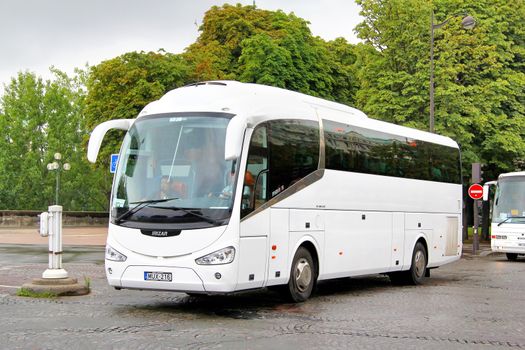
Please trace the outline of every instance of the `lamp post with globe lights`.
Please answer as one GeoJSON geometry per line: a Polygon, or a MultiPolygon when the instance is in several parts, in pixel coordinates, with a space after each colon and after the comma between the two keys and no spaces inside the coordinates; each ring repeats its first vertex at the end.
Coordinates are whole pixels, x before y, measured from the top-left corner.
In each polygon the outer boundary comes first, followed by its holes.
{"type": "Polygon", "coordinates": [[[71,165],[69,163],[65,162],[65,164],[62,160],[62,156],[61,153],[56,152],[54,156],[55,161],[47,164],[47,169],[50,171],[56,171],[56,180],[55,201],[55,205],[58,205],[59,201],[59,197],[60,177],[60,173],[63,171],[68,171],[71,169],[71,165]]]}

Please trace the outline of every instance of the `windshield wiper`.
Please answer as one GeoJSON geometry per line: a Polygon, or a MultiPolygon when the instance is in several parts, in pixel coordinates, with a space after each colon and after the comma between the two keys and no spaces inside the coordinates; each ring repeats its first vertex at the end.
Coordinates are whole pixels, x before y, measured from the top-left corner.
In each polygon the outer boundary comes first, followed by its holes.
{"type": "Polygon", "coordinates": [[[136,206],[131,209],[128,210],[116,218],[115,219],[115,223],[118,224],[120,223],[126,218],[137,212],[143,208],[148,206],[151,204],[153,204],[165,202],[178,199],[177,197],[172,197],[174,198],[157,199],[153,200],[147,200],[134,202],[130,202],[130,204],[137,204],[136,206]]]}
{"type": "Polygon", "coordinates": [[[174,207],[153,206],[150,207],[152,208],[156,208],[172,210],[179,210],[199,218],[207,222],[217,226],[221,224],[223,220],[217,220],[204,215],[198,213],[194,210],[184,209],[186,208],[174,207]]]}
{"type": "Polygon", "coordinates": [[[521,219],[525,218],[525,216],[512,216],[508,217],[497,225],[498,227],[509,220],[515,218],[523,218],[521,219]]]}

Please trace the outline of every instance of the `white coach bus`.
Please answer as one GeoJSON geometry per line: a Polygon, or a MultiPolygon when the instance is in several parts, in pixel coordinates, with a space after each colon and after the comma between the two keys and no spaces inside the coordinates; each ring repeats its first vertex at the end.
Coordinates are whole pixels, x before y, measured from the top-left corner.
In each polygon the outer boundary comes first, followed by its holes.
{"type": "Polygon", "coordinates": [[[484,200],[488,200],[489,185],[497,185],[493,206],[492,214],[491,233],[491,247],[492,251],[506,253],[507,259],[513,261],[517,259],[519,255],[525,255],[525,172],[514,172],[502,174],[498,177],[498,181],[493,181],[489,182],[484,185],[484,200]]]}
{"type": "Polygon", "coordinates": [[[459,146],[449,138],[371,119],[354,108],[283,89],[231,81],[214,81],[195,84],[173,90],[145,107],[136,119],[106,121],[96,127],[89,141],[88,160],[95,162],[104,134],[111,128],[127,130],[120,152],[120,158],[113,186],[105,265],[108,283],[116,288],[168,290],[199,294],[225,293],[279,285],[295,301],[306,301],[318,280],[381,273],[389,274],[393,282],[420,284],[432,268],[458,260],[461,252],[462,193],[459,146]]]}

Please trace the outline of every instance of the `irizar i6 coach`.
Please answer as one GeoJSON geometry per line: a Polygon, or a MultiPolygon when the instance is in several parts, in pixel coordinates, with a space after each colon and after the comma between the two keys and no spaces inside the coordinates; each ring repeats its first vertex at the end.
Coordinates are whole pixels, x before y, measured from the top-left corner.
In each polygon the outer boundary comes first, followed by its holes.
{"type": "Polygon", "coordinates": [[[221,294],[278,285],[295,302],[305,301],[319,280],[382,273],[388,274],[394,283],[420,284],[431,269],[458,260],[461,253],[462,192],[459,145],[450,138],[372,119],[357,109],[299,93],[267,86],[229,81],[209,81],[178,88],[146,106],[136,119],[111,120],[98,125],[91,134],[88,149],[88,160],[95,162],[105,133],[111,129],[126,130],[113,183],[105,261],[105,270],[109,284],[117,288],[181,291],[191,294],[221,294]]]}

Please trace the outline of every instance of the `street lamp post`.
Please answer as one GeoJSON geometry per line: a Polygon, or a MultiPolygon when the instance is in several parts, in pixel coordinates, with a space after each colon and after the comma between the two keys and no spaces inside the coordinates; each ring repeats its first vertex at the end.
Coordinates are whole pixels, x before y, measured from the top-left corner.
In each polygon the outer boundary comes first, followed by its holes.
{"type": "Polygon", "coordinates": [[[431,36],[430,41],[430,84],[429,88],[430,96],[430,105],[429,128],[430,132],[434,132],[434,70],[434,30],[442,27],[448,23],[452,18],[460,16],[464,16],[462,22],[462,27],[466,29],[470,29],[474,28],[476,24],[475,19],[471,16],[464,12],[455,14],[443,22],[438,24],[434,24],[434,13],[433,10],[431,15],[430,32],[431,36]]]}
{"type": "Polygon", "coordinates": [[[67,171],[71,169],[71,167],[69,163],[64,163],[61,161],[62,157],[61,153],[56,152],[54,156],[55,161],[47,164],[47,169],[50,171],[56,171],[56,180],[55,201],[55,205],[58,205],[59,199],[60,175],[61,170],[67,171]]]}

